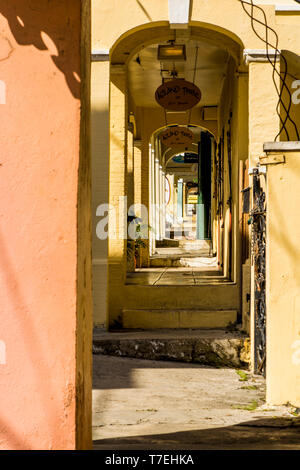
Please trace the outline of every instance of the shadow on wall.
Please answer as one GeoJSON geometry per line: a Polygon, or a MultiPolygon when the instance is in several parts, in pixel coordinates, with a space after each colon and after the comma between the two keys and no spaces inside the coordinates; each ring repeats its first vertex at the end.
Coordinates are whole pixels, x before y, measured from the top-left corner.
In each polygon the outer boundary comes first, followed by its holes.
{"type": "MultiPolygon", "coordinates": [[[[20,360],[19,365],[20,369],[13,372],[17,375],[21,375],[24,381],[27,373],[36,391],[34,398],[35,402],[39,404],[44,413],[45,419],[47,423],[49,435],[55,435],[57,421],[52,409],[59,409],[59,403],[61,398],[59,395],[60,391],[56,388],[51,359],[45,346],[39,336],[35,324],[31,320],[30,312],[31,310],[30,304],[26,300],[27,294],[18,283],[18,274],[14,267],[14,262],[10,259],[8,247],[0,230],[0,253],[1,265],[2,289],[10,300],[12,305],[12,309],[17,312],[21,310],[23,314],[18,316],[15,320],[20,327],[20,330],[16,329],[15,333],[19,343],[23,349],[23,356],[20,360]],[[36,367],[37,355],[39,363],[43,364],[43,376],[41,377],[40,370],[36,367]],[[50,394],[53,408],[49,408],[49,401],[47,398],[50,394]],[[27,357],[32,367],[29,368],[26,363],[27,357]],[[18,332],[22,330],[22,335],[18,332]],[[49,380],[44,380],[46,376],[49,380]]],[[[12,449],[25,450],[33,449],[27,441],[23,434],[21,426],[17,424],[13,429],[8,422],[5,422],[3,416],[0,417],[0,448],[4,437],[12,449]]],[[[33,415],[32,420],[33,422],[38,418],[33,415]]],[[[24,397],[24,404],[28,398],[24,397]]]]}
{"type": "MultiPolygon", "coordinates": [[[[68,316],[69,312],[64,312],[60,319],[59,304],[65,305],[66,293],[58,294],[49,281],[50,289],[44,290],[48,279],[37,277],[35,266],[46,266],[47,250],[39,250],[39,241],[37,237],[37,225],[50,237],[53,229],[48,222],[48,213],[39,211],[47,206],[42,201],[48,201],[52,195],[52,185],[49,175],[50,169],[45,155],[45,165],[40,173],[33,167],[38,159],[42,160],[44,148],[40,141],[44,135],[37,126],[36,135],[29,133],[29,126],[17,132],[12,125],[13,140],[6,168],[10,166],[11,161],[23,158],[15,141],[25,142],[26,156],[23,161],[22,175],[27,201],[30,193],[33,202],[30,210],[34,216],[31,230],[28,219],[22,229],[22,236],[17,228],[14,232],[15,237],[9,237],[15,226],[16,216],[6,219],[9,223],[0,234],[1,286],[2,326],[3,334],[7,334],[9,343],[8,361],[4,374],[0,426],[0,448],[29,449],[34,447],[36,442],[43,446],[49,442],[58,449],[62,445],[62,436],[66,436],[65,440],[71,447],[74,431],[65,431],[71,421],[75,410],[75,388],[71,371],[73,367],[72,355],[56,362],[57,352],[66,350],[66,344],[75,344],[73,330],[64,331],[64,343],[49,333],[49,340],[45,341],[45,330],[73,324],[68,316]],[[37,243],[35,247],[29,243],[28,232],[37,243]],[[28,266],[31,261],[32,279],[28,275],[28,266]],[[44,192],[38,193],[38,183],[44,192]],[[35,256],[29,259],[31,248],[35,256]],[[34,179],[39,173],[39,183],[34,179]],[[36,205],[33,199],[35,194],[40,194],[36,197],[36,205]],[[32,173],[27,181],[30,170],[32,164],[32,173]],[[12,246],[17,237],[18,245],[12,246]],[[7,320],[9,328],[3,327],[7,320]],[[34,154],[31,162],[30,153],[34,154]],[[70,380],[61,381],[66,377],[70,380]],[[44,336],[39,333],[44,330],[44,336]]],[[[80,14],[81,2],[77,0],[0,0],[0,61],[16,54],[20,61],[12,61],[13,73],[8,74],[13,86],[14,80],[30,67],[22,57],[22,51],[44,51],[63,75],[67,84],[64,94],[70,93],[76,99],[80,99],[80,14]]],[[[15,187],[19,182],[17,174],[10,183],[5,182],[3,192],[10,189],[13,210],[21,197],[15,187]]],[[[21,86],[7,113],[9,122],[14,122],[14,115],[17,111],[16,98],[22,105],[21,86]]],[[[29,121],[34,111],[29,100],[21,108],[22,118],[29,121]]],[[[76,160],[70,149],[70,159],[67,150],[65,161],[72,162],[76,160]]],[[[63,103],[56,109],[66,119],[63,103]]],[[[37,96],[48,95],[46,85],[37,96]]],[[[34,79],[28,86],[30,93],[35,87],[34,79]]],[[[59,274],[54,273],[57,277],[55,288],[58,284],[59,274]]],[[[69,309],[74,311],[74,301],[69,309]]],[[[6,60],[8,69],[10,60],[6,60]]],[[[44,67],[41,72],[47,73],[44,67]]]]}
{"type": "MultiPolygon", "coordinates": [[[[77,24],[71,17],[67,20],[68,30],[64,27],[66,23],[57,21],[58,18],[65,17],[67,9],[74,10],[74,0],[66,0],[62,3],[61,0],[51,0],[51,7],[48,0],[19,0],[11,3],[6,0],[0,0],[0,12],[7,20],[11,31],[17,43],[22,46],[33,46],[42,51],[48,50],[55,65],[64,75],[69,88],[73,96],[78,99],[80,98],[80,62],[78,58],[78,49],[80,46],[78,39],[78,32],[81,28],[80,19],[77,24]],[[66,35],[74,40],[65,41],[66,35]],[[47,17],[47,22],[43,19],[47,17]]],[[[0,44],[4,38],[0,36],[0,44]]],[[[80,1],[78,1],[78,8],[80,8],[80,1]]]]}
{"type": "Polygon", "coordinates": [[[151,22],[153,21],[151,17],[148,12],[142,4],[140,0],[136,0],[137,3],[142,10],[149,21],[151,22]]]}
{"type": "Polygon", "coordinates": [[[108,223],[106,224],[108,217],[108,213],[100,210],[101,216],[97,214],[97,207],[108,204],[109,200],[109,119],[108,107],[100,110],[92,106],[91,113],[91,122],[92,138],[91,142],[92,148],[92,233],[93,283],[94,321],[96,325],[106,326],[107,314],[107,273],[108,243],[107,239],[100,239],[97,235],[97,226],[99,222],[104,221],[104,232],[108,232],[108,223]]]}

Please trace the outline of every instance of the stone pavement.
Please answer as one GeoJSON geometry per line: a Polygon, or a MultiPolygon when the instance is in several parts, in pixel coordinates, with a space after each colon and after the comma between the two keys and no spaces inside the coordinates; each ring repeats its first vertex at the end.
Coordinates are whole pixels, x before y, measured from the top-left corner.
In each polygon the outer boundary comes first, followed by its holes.
{"type": "Polygon", "coordinates": [[[208,266],[204,267],[201,267],[177,267],[141,268],[131,273],[127,273],[126,284],[143,285],[154,285],[158,286],[163,285],[200,285],[208,284],[206,285],[223,284],[234,284],[213,267],[208,266]]]}
{"type": "Polygon", "coordinates": [[[298,411],[290,405],[279,407],[269,406],[264,403],[265,389],[265,380],[259,376],[252,376],[246,372],[225,368],[219,369],[193,364],[144,360],[94,355],[93,426],[94,448],[107,450],[140,449],[150,450],[237,449],[300,449],[300,427],[298,411]]]}

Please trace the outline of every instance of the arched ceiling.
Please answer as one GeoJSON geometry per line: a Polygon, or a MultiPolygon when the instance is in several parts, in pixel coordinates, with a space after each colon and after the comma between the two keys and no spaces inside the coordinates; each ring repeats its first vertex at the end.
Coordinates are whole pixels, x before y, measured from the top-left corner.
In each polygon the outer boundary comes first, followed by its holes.
{"type": "MultiPolygon", "coordinates": [[[[184,147],[178,148],[168,148],[163,145],[162,146],[162,151],[160,156],[162,163],[164,166],[168,165],[168,162],[171,162],[173,157],[180,154],[185,152],[196,153],[198,152],[198,142],[200,141],[200,137],[201,133],[205,130],[200,127],[196,126],[192,126],[188,128],[193,132],[194,136],[194,138],[193,143],[189,146],[185,148],[184,147]]],[[[160,133],[164,131],[162,130],[157,133],[155,137],[159,138],[160,133]]]]}
{"type": "MultiPolygon", "coordinates": [[[[178,78],[184,78],[189,81],[193,82],[195,65],[196,47],[198,47],[198,54],[195,83],[200,89],[202,93],[202,98],[200,102],[197,106],[215,106],[219,104],[223,84],[223,80],[226,75],[230,56],[227,50],[221,48],[208,42],[177,38],[176,43],[186,45],[186,61],[181,61],[175,62],[175,68],[178,73],[178,78]]],[[[173,61],[160,62],[157,58],[158,43],[143,47],[131,60],[128,65],[128,77],[131,96],[137,106],[154,108],[159,106],[155,100],[155,92],[162,82],[162,78],[161,69],[164,69],[163,78],[171,77],[170,73],[173,68],[173,61]]],[[[159,44],[167,44],[167,42],[162,42],[159,44]]]]}

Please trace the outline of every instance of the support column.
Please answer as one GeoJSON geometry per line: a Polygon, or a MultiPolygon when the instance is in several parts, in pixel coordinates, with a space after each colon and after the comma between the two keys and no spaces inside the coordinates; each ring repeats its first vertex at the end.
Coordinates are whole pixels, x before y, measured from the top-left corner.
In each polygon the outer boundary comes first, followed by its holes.
{"type": "Polygon", "coordinates": [[[165,234],[165,190],[164,173],[161,165],[159,165],[159,171],[160,179],[159,177],[160,191],[160,205],[159,209],[160,219],[160,237],[161,241],[164,238],[165,234]]]}
{"type": "Polygon", "coordinates": [[[155,228],[156,240],[160,240],[160,191],[159,170],[159,160],[155,155],[155,228]]]}
{"type": "MultiPolygon", "coordinates": [[[[91,142],[92,164],[92,225],[93,229],[92,240],[93,290],[93,318],[95,327],[107,328],[107,268],[108,240],[97,237],[97,226],[107,216],[107,211],[104,211],[104,205],[108,204],[109,160],[109,58],[108,51],[92,53],[91,101],[91,142]]],[[[106,225],[105,229],[107,232],[108,228],[106,225]]]]}
{"type": "Polygon", "coordinates": [[[199,160],[198,171],[198,186],[199,190],[198,195],[198,205],[197,228],[197,239],[208,239],[209,212],[211,203],[211,158],[212,148],[211,137],[207,133],[203,132],[201,135],[201,140],[198,145],[198,156],[199,160]]]}
{"type": "Polygon", "coordinates": [[[203,191],[203,177],[204,179],[203,170],[203,163],[202,161],[204,157],[202,150],[201,142],[199,142],[198,147],[198,159],[199,163],[198,164],[198,192],[197,215],[197,225],[196,238],[199,240],[205,240],[205,209],[203,191]]]}
{"type": "Polygon", "coordinates": [[[141,151],[142,147],[142,143],[141,140],[134,140],[133,149],[134,171],[134,204],[142,204],[142,155],[141,151]]]}
{"type": "Polygon", "coordinates": [[[233,109],[232,126],[232,134],[231,138],[232,144],[232,222],[232,270],[231,277],[240,287],[240,319],[242,317],[243,329],[249,333],[249,301],[248,296],[250,293],[250,262],[243,259],[243,248],[249,241],[246,237],[245,226],[244,222],[246,217],[242,211],[242,190],[247,186],[243,186],[245,161],[248,159],[248,73],[243,66],[237,74],[236,95],[236,105],[233,109]],[[247,306],[247,314],[245,311],[245,306],[247,306]]]}
{"type": "Polygon", "coordinates": [[[177,185],[177,217],[183,218],[183,180],[181,179],[179,179],[177,185]]]}
{"type": "Polygon", "coordinates": [[[150,244],[149,251],[150,257],[155,251],[155,174],[154,155],[154,151],[150,143],[148,152],[149,152],[149,173],[150,195],[150,200],[149,215],[150,225],[151,229],[149,233],[150,244]]]}
{"type": "MultiPolygon", "coordinates": [[[[143,222],[146,226],[150,224],[150,214],[149,210],[150,200],[150,173],[151,171],[150,166],[151,162],[149,156],[149,146],[150,138],[147,133],[144,127],[142,119],[141,142],[141,166],[140,170],[141,186],[141,204],[147,208],[148,212],[148,219],[143,218],[143,222]]],[[[149,241],[150,234],[148,230],[148,239],[144,239],[145,248],[141,248],[140,253],[140,258],[142,267],[149,267],[150,257],[150,239],[149,241]]]]}
{"type": "Polygon", "coordinates": [[[187,193],[188,191],[187,186],[185,180],[183,183],[183,206],[182,210],[183,214],[183,222],[181,228],[181,236],[184,237],[189,234],[189,222],[187,219],[187,193]]]}
{"type": "Polygon", "coordinates": [[[170,237],[170,224],[171,220],[174,220],[174,199],[175,195],[174,180],[174,175],[168,174],[166,176],[166,186],[168,183],[169,189],[169,203],[166,198],[165,215],[165,228],[166,226],[165,234],[165,238],[169,239],[170,237]],[[168,224],[167,221],[167,214],[168,216],[168,224]]]}
{"type": "Polygon", "coordinates": [[[128,204],[128,208],[132,205],[134,204],[134,192],[135,194],[134,185],[134,156],[133,139],[134,141],[133,132],[133,127],[132,122],[128,124],[129,127],[127,131],[127,161],[126,182],[127,192],[128,204]]]}
{"type": "Polygon", "coordinates": [[[173,215],[173,224],[177,223],[176,222],[177,214],[177,193],[178,189],[177,184],[178,186],[178,180],[174,173],[173,178],[173,190],[172,188],[173,196],[173,207],[172,211],[173,215]]]}
{"type": "Polygon", "coordinates": [[[110,104],[110,149],[109,172],[109,201],[114,213],[111,212],[109,222],[108,265],[108,305],[109,325],[113,325],[115,321],[120,321],[122,305],[122,292],[126,277],[127,257],[127,220],[126,181],[127,159],[127,108],[126,85],[126,78],[125,67],[121,65],[111,65],[110,104]]]}
{"type": "MultiPolygon", "coordinates": [[[[152,165],[151,156],[151,145],[149,150],[149,146],[141,140],[134,140],[134,201],[137,206],[135,212],[138,217],[142,218],[142,225],[144,226],[153,225],[153,214],[149,206],[153,196],[153,176],[151,172],[152,165]],[[148,216],[147,218],[145,208],[147,209],[148,216]],[[140,208],[142,204],[143,210],[140,208]]],[[[140,263],[141,267],[148,267],[149,261],[150,250],[152,250],[152,245],[151,238],[152,232],[148,229],[148,239],[143,239],[146,246],[140,248],[140,263]]],[[[145,230],[143,226],[143,233],[145,230]]]]}
{"type": "Polygon", "coordinates": [[[1,355],[0,360],[1,388],[0,445],[2,450],[62,450],[87,449],[92,447],[91,399],[92,327],[91,264],[91,180],[89,146],[90,22],[90,1],[64,0],[22,2],[18,0],[0,1],[1,44],[4,48],[1,64],[1,79],[6,85],[5,103],[0,104],[1,176],[0,182],[1,214],[0,253],[1,257],[0,292],[1,327],[0,336],[1,355]]]}
{"type": "MultiPolygon", "coordinates": [[[[262,152],[264,142],[273,141],[279,130],[280,121],[277,115],[276,110],[278,98],[272,77],[272,68],[267,59],[265,51],[252,51],[246,50],[244,53],[245,60],[249,67],[249,169],[255,167],[259,162],[259,158],[262,152]]],[[[255,332],[254,321],[254,267],[251,265],[251,295],[250,318],[251,356],[251,361],[252,369],[254,366],[254,358],[255,354],[254,347],[254,336],[255,332]]],[[[252,183],[252,176],[250,180],[250,186],[252,183]]]]}
{"type": "MultiPolygon", "coordinates": [[[[254,51],[246,50],[244,52],[245,61],[249,66],[249,167],[257,166],[264,142],[273,141],[279,130],[280,122],[279,118],[276,112],[278,98],[272,76],[272,67],[268,61],[265,50],[258,50],[254,51]]],[[[279,88],[279,80],[276,78],[278,86],[279,88]]],[[[271,50],[270,55],[274,55],[271,50]]],[[[278,59],[278,67],[280,65],[278,59]]]]}
{"type": "Polygon", "coordinates": [[[267,402],[273,405],[283,405],[289,403],[296,407],[300,407],[300,298],[299,294],[300,276],[299,260],[300,254],[300,222],[298,217],[300,204],[299,182],[300,178],[300,142],[282,142],[265,144],[266,157],[261,157],[261,164],[267,166],[267,190],[266,197],[267,213],[266,256],[266,308],[267,316],[266,320],[267,368],[267,402]]]}
{"type": "Polygon", "coordinates": [[[217,182],[216,159],[216,148],[217,144],[214,140],[213,160],[212,183],[212,205],[211,209],[212,227],[212,253],[215,254],[217,253],[218,241],[218,223],[217,208],[218,210],[217,203],[217,182]]]}
{"type": "Polygon", "coordinates": [[[183,217],[185,218],[187,215],[187,186],[185,181],[184,180],[183,187],[183,217]]]}

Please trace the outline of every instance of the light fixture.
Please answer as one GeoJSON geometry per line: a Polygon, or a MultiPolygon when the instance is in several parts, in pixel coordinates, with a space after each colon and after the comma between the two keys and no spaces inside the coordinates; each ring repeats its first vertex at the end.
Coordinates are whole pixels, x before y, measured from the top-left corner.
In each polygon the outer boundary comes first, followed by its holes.
{"type": "Polygon", "coordinates": [[[186,59],[186,46],[184,45],[172,44],[170,45],[159,45],[158,48],[158,60],[161,61],[185,61],[186,59]]]}

